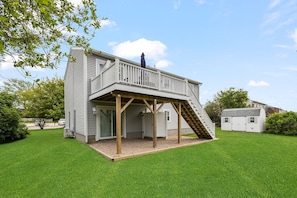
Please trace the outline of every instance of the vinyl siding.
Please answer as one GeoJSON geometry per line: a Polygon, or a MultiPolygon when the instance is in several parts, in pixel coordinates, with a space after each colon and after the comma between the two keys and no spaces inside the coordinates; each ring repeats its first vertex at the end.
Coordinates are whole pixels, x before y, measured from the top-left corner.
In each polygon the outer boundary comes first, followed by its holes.
{"type": "Polygon", "coordinates": [[[83,59],[84,53],[82,49],[78,48],[71,48],[71,54],[76,60],[73,62],[68,61],[67,69],[65,75],[64,81],[65,85],[65,111],[66,127],[69,127],[72,131],[74,128],[74,122],[76,126],[76,133],[80,134],[85,135],[84,126],[84,86],[84,70],[83,59]],[[76,117],[74,121],[74,111],[76,111],[76,117]],[[68,116],[70,111],[70,117],[68,116]]]}
{"type": "Polygon", "coordinates": [[[141,114],[145,109],[146,108],[145,105],[132,105],[132,104],[125,110],[126,112],[126,129],[127,133],[132,132],[141,132],[142,130],[142,114],[141,114]]]}
{"type": "MultiPolygon", "coordinates": [[[[96,58],[93,54],[92,56],[88,56],[87,61],[87,69],[88,67],[87,74],[87,83],[88,91],[87,89],[88,96],[91,95],[91,78],[95,77],[96,75],[96,58]]],[[[97,106],[95,105],[97,104],[90,102],[88,99],[87,105],[88,127],[88,135],[96,135],[96,115],[93,114],[92,108],[97,106]]]]}

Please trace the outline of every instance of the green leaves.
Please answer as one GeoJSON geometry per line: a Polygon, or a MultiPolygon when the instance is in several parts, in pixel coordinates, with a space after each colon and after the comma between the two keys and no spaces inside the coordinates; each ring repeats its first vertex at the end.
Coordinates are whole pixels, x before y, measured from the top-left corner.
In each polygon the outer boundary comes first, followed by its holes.
{"type": "MultiPolygon", "coordinates": [[[[22,112],[23,117],[46,118],[52,118],[57,121],[59,118],[64,117],[64,83],[62,79],[55,77],[57,78],[43,80],[37,79],[34,82],[34,83],[27,81],[15,79],[9,79],[9,81],[4,83],[4,90],[12,94],[11,97],[16,95],[15,106],[22,107],[23,111],[22,112]]],[[[11,101],[12,99],[7,98],[7,101],[11,101]]],[[[1,100],[0,103],[1,106],[1,100]]]]}
{"type": "Polygon", "coordinates": [[[236,89],[232,87],[227,90],[222,90],[217,93],[214,100],[220,103],[222,110],[228,108],[242,108],[247,107],[248,95],[247,91],[245,91],[242,89],[240,89],[236,90],[236,89]]]}
{"type": "Polygon", "coordinates": [[[283,113],[276,113],[269,116],[266,120],[266,133],[280,134],[289,135],[297,135],[297,113],[293,112],[287,112],[283,113]]]}
{"type": "MultiPolygon", "coordinates": [[[[9,55],[15,59],[14,67],[24,68],[25,66],[36,67],[49,67],[53,68],[64,58],[69,58],[67,53],[62,53],[63,47],[75,46],[89,48],[89,42],[95,35],[95,31],[100,28],[100,23],[96,13],[96,6],[93,0],[84,0],[81,5],[75,7],[69,0],[26,0],[19,4],[19,1],[8,0],[2,1],[3,7],[3,15],[0,16],[0,63],[9,55]]],[[[30,73],[25,72],[27,76],[30,73]]]]}
{"type": "Polygon", "coordinates": [[[16,140],[24,138],[28,133],[28,132],[27,128],[22,126],[20,122],[20,114],[18,110],[14,105],[15,101],[15,96],[5,91],[1,91],[0,94],[0,143],[10,142],[16,140]]]}

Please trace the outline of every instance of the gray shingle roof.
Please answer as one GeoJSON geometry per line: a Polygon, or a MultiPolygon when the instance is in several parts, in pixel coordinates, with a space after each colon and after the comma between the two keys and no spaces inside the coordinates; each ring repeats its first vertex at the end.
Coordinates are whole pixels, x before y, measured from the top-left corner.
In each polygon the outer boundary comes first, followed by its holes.
{"type": "Polygon", "coordinates": [[[224,109],[222,112],[221,117],[237,117],[254,116],[259,116],[260,114],[260,112],[261,108],[235,108],[231,109],[224,109]]]}

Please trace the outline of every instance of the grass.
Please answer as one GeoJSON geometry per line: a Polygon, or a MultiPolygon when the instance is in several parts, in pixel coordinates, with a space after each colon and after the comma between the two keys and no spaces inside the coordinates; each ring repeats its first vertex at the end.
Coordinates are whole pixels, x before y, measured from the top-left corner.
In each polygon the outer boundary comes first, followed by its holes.
{"type": "Polygon", "coordinates": [[[208,143],[166,151],[150,155],[114,162],[110,162],[85,145],[75,140],[62,138],[62,129],[53,130],[34,130],[26,139],[11,143],[0,145],[0,197],[110,197],[218,197],[296,197],[297,189],[297,173],[296,169],[297,161],[297,137],[291,137],[263,134],[232,132],[223,132],[217,129],[217,136],[219,140],[208,143]]]}

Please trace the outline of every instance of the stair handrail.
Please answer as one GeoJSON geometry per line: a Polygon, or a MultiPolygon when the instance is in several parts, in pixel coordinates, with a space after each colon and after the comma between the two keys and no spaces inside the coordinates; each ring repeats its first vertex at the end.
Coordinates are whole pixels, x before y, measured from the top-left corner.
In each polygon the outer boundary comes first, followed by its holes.
{"type": "MultiPolygon", "coordinates": [[[[200,115],[196,115],[199,116],[199,117],[204,119],[206,124],[209,129],[210,134],[214,139],[215,137],[215,122],[214,124],[210,118],[207,113],[202,106],[199,101],[195,94],[191,88],[190,86],[189,89],[189,94],[190,98],[193,102],[196,107],[198,107],[198,112],[199,110],[200,115]]],[[[202,123],[203,125],[205,124],[203,123],[202,123]]]]}

